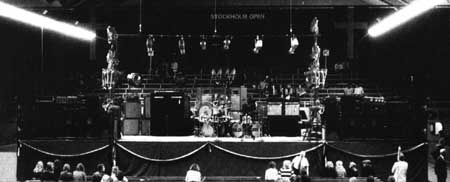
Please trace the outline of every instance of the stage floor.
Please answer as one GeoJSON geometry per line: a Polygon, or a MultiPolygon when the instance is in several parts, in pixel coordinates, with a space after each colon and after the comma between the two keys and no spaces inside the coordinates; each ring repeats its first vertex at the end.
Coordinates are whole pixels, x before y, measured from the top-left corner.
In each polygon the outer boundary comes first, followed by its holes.
{"type": "Polygon", "coordinates": [[[322,140],[312,139],[308,139],[304,137],[283,137],[279,136],[273,137],[267,136],[269,137],[259,137],[255,138],[247,137],[240,138],[232,137],[209,137],[187,136],[122,136],[118,141],[127,142],[277,142],[275,143],[284,142],[299,142],[318,143],[322,140]]]}

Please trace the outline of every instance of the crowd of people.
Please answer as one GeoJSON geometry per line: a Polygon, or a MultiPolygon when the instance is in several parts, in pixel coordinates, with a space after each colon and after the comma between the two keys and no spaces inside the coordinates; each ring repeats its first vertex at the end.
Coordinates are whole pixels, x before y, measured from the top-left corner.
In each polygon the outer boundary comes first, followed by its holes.
{"type": "MultiPolygon", "coordinates": [[[[306,157],[305,152],[299,152],[301,153],[292,160],[293,161],[287,160],[283,161],[282,167],[278,170],[274,161],[269,162],[268,168],[265,172],[264,180],[270,182],[310,182],[311,180],[309,176],[309,162],[306,157]]],[[[344,164],[341,160],[337,160],[334,164],[332,161],[326,161],[324,169],[320,177],[333,178],[349,178],[349,182],[357,181],[357,177],[366,177],[368,182],[374,181],[375,173],[372,164],[370,160],[367,159],[362,161],[362,166],[361,170],[358,169],[356,163],[352,161],[348,163],[348,168],[344,168],[344,164]]],[[[408,164],[405,160],[404,154],[399,152],[397,160],[393,165],[392,170],[391,169],[392,175],[386,180],[389,182],[406,182],[406,177],[408,166],[408,164]]]]}
{"type": "MultiPolygon", "coordinates": [[[[67,181],[74,182],[84,182],[88,181],[88,175],[86,174],[84,165],[81,163],[77,163],[75,170],[72,171],[69,162],[62,165],[62,161],[58,160],[52,161],[48,161],[45,166],[43,161],[38,161],[35,166],[33,170],[33,179],[36,180],[52,182],[53,181],[59,181],[63,182],[67,181]]],[[[91,176],[90,181],[95,182],[128,182],[128,179],[124,175],[118,166],[113,166],[110,174],[106,174],[106,168],[104,164],[98,164],[95,172],[91,176]]]]}
{"type": "MultiPolygon", "coordinates": [[[[303,151],[296,157],[291,160],[284,160],[281,168],[277,170],[277,165],[275,161],[270,161],[264,176],[264,181],[269,182],[311,182],[309,170],[310,165],[305,152],[303,151]]],[[[84,165],[82,163],[78,163],[74,171],[71,170],[70,164],[66,163],[61,166],[61,161],[55,160],[54,162],[50,161],[45,164],[41,161],[38,161],[33,171],[33,179],[44,181],[66,181],[83,182],[87,181],[87,176],[84,165]]],[[[362,161],[362,166],[360,171],[357,167],[357,165],[354,161],[349,162],[348,167],[344,167],[343,161],[338,160],[334,163],[331,161],[326,161],[321,177],[332,178],[349,178],[349,182],[353,182],[357,181],[357,177],[366,177],[368,182],[373,182],[375,174],[373,167],[370,160],[367,159],[362,161]]],[[[110,175],[105,172],[106,169],[104,164],[98,164],[97,169],[91,176],[93,182],[127,182],[128,180],[118,166],[113,166],[110,175]]],[[[393,174],[386,180],[389,182],[407,182],[406,177],[408,166],[403,153],[401,153],[399,148],[397,160],[393,165],[391,172],[393,174]]],[[[197,163],[193,163],[187,172],[185,178],[185,182],[203,182],[206,178],[201,176],[200,167],[197,163]]]]}

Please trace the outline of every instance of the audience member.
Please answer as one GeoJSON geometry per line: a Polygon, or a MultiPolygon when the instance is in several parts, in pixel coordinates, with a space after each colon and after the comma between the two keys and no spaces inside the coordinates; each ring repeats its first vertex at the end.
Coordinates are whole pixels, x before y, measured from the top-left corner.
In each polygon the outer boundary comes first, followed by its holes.
{"type": "Polygon", "coordinates": [[[61,171],[62,171],[62,163],[59,159],[55,159],[54,162],[54,177],[53,177],[55,180],[56,181],[59,179],[61,171]]]}
{"type": "Polygon", "coordinates": [[[322,176],[324,177],[335,178],[337,177],[336,170],[334,169],[334,165],[332,161],[327,161],[325,167],[324,171],[322,176]]]}
{"type": "Polygon", "coordinates": [[[74,180],[72,181],[77,182],[85,182],[87,181],[87,177],[85,172],[85,168],[83,164],[82,163],[78,163],[75,170],[74,169],[73,176],[74,180]]]}
{"type": "Polygon", "coordinates": [[[54,178],[55,174],[54,176],[54,163],[50,161],[48,161],[44,167],[44,172],[43,172],[41,180],[44,181],[56,181],[58,180],[54,178]]]}
{"type": "Polygon", "coordinates": [[[311,182],[311,180],[309,176],[307,174],[305,170],[303,170],[300,172],[300,176],[298,178],[297,176],[296,182],[311,182]]]}
{"type": "Polygon", "coordinates": [[[348,177],[357,177],[359,176],[359,172],[358,170],[355,162],[351,161],[349,164],[348,175],[348,177]]]}
{"type": "MultiPolygon", "coordinates": [[[[121,172],[118,166],[114,166],[112,169],[111,176],[113,182],[119,182],[118,175],[121,172]]],[[[120,180],[120,181],[127,182],[128,180],[125,176],[124,177],[122,172],[122,176],[120,180]]]]}
{"type": "Polygon", "coordinates": [[[368,160],[363,160],[362,163],[363,164],[361,170],[361,177],[364,177],[375,176],[375,174],[371,161],[367,159],[368,160]]]}
{"type": "Polygon", "coordinates": [[[189,170],[188,170],[185,178],[185,182],[200,182],[202,181],[201,177],[201,173],[199,165],[197,163],[193,163],[189,168],[189,170]]]}
{"type": "Polygon", "coordinates": [[[447,176],[447,166],[445,156],[446,151],[443,147],[439,152],[439,156],[435,159],[435,172],[437,176],[437,182],[446,182],[447,176]]]}
{"type": "Polygon", "coordinates": [[[356,177],[350,177],[349,180],[349,182],[357,182],[358,181],[356,177]]]}
{"type": "Polygon", "coordinates": [[[63,166],[62,170],[60,174],[59,180],[62,181],[73,181],[73,175],[71,171],[70,173],[70,165],[67,163],[66,162],[63,166]]]}
{"type": "Polygon", "coordinates": [[[395,177],[393,176],[389,176],[387,180],[387,182],[396,182],[395,177]]]}
{"type": "Polygon", "coordinates": [[[40,180],[44,171],[44,165],[42,161],[38,161],[35,166],[33,170],[33,179],[40,180]]]}
{"type": "Polygon", "coordinates": [[[336,164],[335,168],[336,172],[338,178],[345,178],[346,176],[346,170],[343,166],[343,162],[339,160],[335,162],[337,163],[336,164]]]}
{"type": "Polygon", "coordinates": [[[283,160],[283,165],[281,169],[280,167],[280,174],[282,182],[290,182],[291,180],[291,178],[294,174],[291,167],[291,162],[289,160],[285,160],[284,162],[283,160]]]}
{"type": "Polygon", "coordinates": [[[97,171],[94,172],[92,176],[92,182],[101,182],[102,179],[104,174],[105,174],[105,165],[103,164],[98,164],[97,167],[97,171]]]}
{"type": "Polygon", "coordinates": [[[117,175],[118,182],[128,182],[128,179],[125,177],[123,172],[119,170],[119,171],[117,175]]]}
{"type": "Polygon", "coordinates": [[[301,170],[305,170],[307,173],[308,176],[309,174],[309,162],[304,151],[301,151],[299,155],[295,157],[292,161],[293,168],[294,174],[299,175],[301,170]]]}
{"type": "Polygon", "coordinates": [[[407,181],[406,178],[408,166],[408,164],[405,160],[405,156],[401,153],[399,155],[398,161],[394,163],[391,172],[392,172],[396,182],[405,182],[407,181]]]}
{"type": "Polygon", "coordinates": [[[279,178],[278,170],[276,168],[276,163],[273,161],[269,162],[269,164],[268,168],[265,172],[265,178],[264,178],[266,182],[274,182],[278,180],[279,178]]]}
{"type": "Polygon", "coordinates": [[[375,182],[375,180],[373,176],[368,176],[366,181],[369,182],[375,182]]]}

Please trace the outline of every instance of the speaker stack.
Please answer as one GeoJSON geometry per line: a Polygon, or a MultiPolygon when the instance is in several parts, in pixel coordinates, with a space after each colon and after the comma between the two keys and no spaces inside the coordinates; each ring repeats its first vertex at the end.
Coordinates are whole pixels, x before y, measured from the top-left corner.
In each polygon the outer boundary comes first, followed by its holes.
{"type": "Polygon", "coordinates": [[[187,114],[189,105],[189,100],[183,93],[177,92],[156,92],[152,95],[151,100],[151,106],[152,106],[150,110],[152,118],[151,119],[151,126],[150,131],[151,135],[156,136],[186,136],[192,134],[193,124],[189,122],[186,118],[187,114]]]}
{"type": "Polygon", "coordinates": [[[123,135],[150,135],[150,123],[151,111],[150,113],[151,97],[147,95],[146,97],[127,100],[124,103],[124,110],[125,116],[123,121],[122,128],[123,135]]]}

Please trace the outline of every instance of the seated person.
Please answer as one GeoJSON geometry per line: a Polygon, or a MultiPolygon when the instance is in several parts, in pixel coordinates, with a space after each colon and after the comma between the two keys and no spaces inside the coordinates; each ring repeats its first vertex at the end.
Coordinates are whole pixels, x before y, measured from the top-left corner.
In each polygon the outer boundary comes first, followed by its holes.
{"type": "Polygon", "coordinates": [[[62,181],[73,181],[73,175],[71,171],[70,173],[70,165],[67,163],[66,162],[63,166],[62,171],[61,171],[59,180],[62,181]]]}
{"type": "Polygon", "coordinates": [[[188,169],[185,179],[185,182],[200,182],[202,181],[201,176],[200,168],[198,164],[194,163],[189,167],[189,171],[188,169]]]}
{"type": "Polygon", "coordinates": [[[322,176],[325,177],[332,178],[336,178],[337,176],[336,170],[334,169],[334,165],[332,161],[327,161],[327,163],[326,163],[324,171],[322,176]]]}
{"type": "Polygon", "coordinates": [[[273,161],[269,162],[269,164],[268,168],[265,172],[265,181],[270,182],[276,182],[280,177],[277,169],[276,168],[276,163],[273,161]]]}

